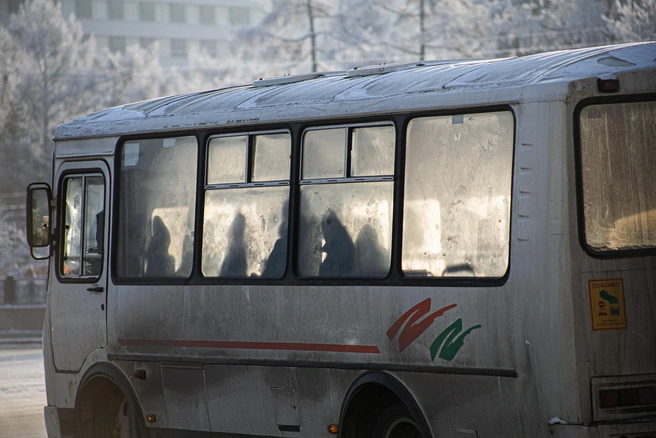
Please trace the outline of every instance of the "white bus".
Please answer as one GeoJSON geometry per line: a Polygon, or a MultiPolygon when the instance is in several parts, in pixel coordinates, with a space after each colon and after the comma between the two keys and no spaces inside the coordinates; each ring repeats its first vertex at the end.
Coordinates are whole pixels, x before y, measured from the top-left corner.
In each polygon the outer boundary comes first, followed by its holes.
{"type": "Polygon", "coordinates": [[[656,42],[546,53],[516,58],[372,66],[339,73],[301,75],[259,80],[251,85],[168,97],[109,109],[60,125],[56,132],[52,182],[28,187],[28,238],[34,254],[51,260],[43,338],[47,393],[45,417],[49,437],[227,437],[460,438],[519,437],[652,438],[656,436],[656,42]]]}

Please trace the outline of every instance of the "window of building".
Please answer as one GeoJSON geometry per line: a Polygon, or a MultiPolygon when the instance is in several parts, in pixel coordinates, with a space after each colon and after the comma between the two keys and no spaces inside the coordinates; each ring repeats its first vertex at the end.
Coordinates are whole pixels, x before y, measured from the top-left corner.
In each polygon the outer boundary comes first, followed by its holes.
{"type": "Polygon", "coordinates": [[[140,20],[144,22],[155,22],[155,4],[150,2],[140,2],[139,5],[140,20]]]}
{"type": "Polygon", "coordinates": [[[92,18],[95,20],[107,20],[109,17],[109,6],[107,1],[103,0],[92,0],[92,18]]]}
{"type": "Polygon", "coordinates": [[[250,9],[246,7],[229,7],[229,16],[230,24],[234,26],[246,26],[250,25],[250,9]]]}
{"type": "Polygon", "coordinates": [[[513,156],[514,120],[511,111],[415,118],[408,123],[406,145],[406,162],[402,246],[402,269],[405,275],[420,277],[455,276],[462,277],[502,277],[507,271],[509,254],[511,189],[513,156]]]}
{"type": "Polygon", "coordinates": [[[126,21],[130,21],[134,22],[139,21],[139,3],[131,1],[125,1],[124,4],[124,18],[126,21]]]}
{"type": "Polygon", "coordinates": [[[188,277],[192,269],[195,214],[197,155],[197,142],[195,137],[160,138],[124,142],[120,150],[119,200],[118,217],[118,247],[116,273],[119,277],[127,278],[188,277]]]}
{"type": "Polygon", "coordinates": [[[338,278],[359,277],[384,278],[390,270],[394,179],[395,129],[393,125],[354,125],[307,130],[303,135],[300,197],[300,215],[297,269],[301,275],[309,277],[338,278]]]}
{"type": "Polygon", "coordinates": [[[287,132],[273,132],[213,137],[208,144],[202,256],[202,274],[209,277],[244,278],[249,277],[280,278],[285,271],[287,255],[288,202],[290,189],[289,175],[290,171],[291,135],[287,132]]]}
{"type": "Polygon", "coordinates": [[[170,18],[171,22],[176,23],[186,23],[186,16],[185,5],[179,4],[170,4],[170,18]]]}
{"type": "Polygon", "coordinates": [[[168,23],[170,20],[170,5],[167,3],[155,3],[155,21],[161,23],[168,23]]]}
{"type": "Polygon", "coordinates": [[[124,5],[123,1],[117,0],[109,0],[108,4],[109,8],[109,18],[113,20],[124,20],[124,5]]]}
{"type": "Polygon", "coordinates": [[[204,25],[216,25],[216,15],[214,6],[204,5],[200,5],[200,23],[204,25]]]}
{"type": "Polygon", "coordinates": [[[201,42],[201,47],[206,53],[212,57],[217,57],[218,53],[216,41],[208,41],[206,40],[201,42]]]}
{"type": "Polygon", "coordinates": [[[186,41],[181,39],[172,39],[170,42],[171,56],[175,58],[187,58],[187,52],[186,41]]]}
{"type": "Polygon", "coordinates": [[[117,36],[110,36],[109,39],[109,48],[110,52],[115,53],[124,53],[126,50],[126,39],[125,37],[117,36]]]}
{"type": "Polygon", "coordinates": [[[586,106],[581,110],[579,118],[584,222],[585,226],[585,240],[590,249],[597,252],[652,249],[656,247],[656,173],[654,167],[656,149],[656,102],[639,102],[604,104],[586,106]]]}
{"type": "Polygon", "coordinates": [[[92,18],[93,15],[92,0],[76,0],[75,10],[77,18],[92,18]]]}
{"type": "Polygon", "coordinates": [[[157,39],[153,38],[144,37],[139,39],[139,44],[141,48],[152,50],[156,42],[156,40],[157,39]]]}

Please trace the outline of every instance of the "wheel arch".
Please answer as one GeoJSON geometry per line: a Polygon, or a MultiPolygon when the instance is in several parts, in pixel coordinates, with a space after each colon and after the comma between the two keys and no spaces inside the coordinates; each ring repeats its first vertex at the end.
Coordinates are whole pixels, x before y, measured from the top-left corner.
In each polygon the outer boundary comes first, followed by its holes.
{"type": "MultiPolygon", "coordinates": [[[[135,392],[127,377],[113,364],[103,362],[95,364],[87,370],[81,380],[76,394],[75,405],[75,419],[78,431],[82,433],[84,419],[89,416],[89,410],[93,411],[93,397],[96,392],[110,390],[110,392],[105,394],[107,404],[112,405],[112,397],[117,397],[116,401],[120,399],[121,394],[132,407],[138,417],[139,423],[143,425],[143,413],[139,402],[135,392]]],[[[104,415],[111,415],[111,412],[103,412],[104,415]]],[[[118,406],[114,405],[115,408],[121,407],[119,402],[118,406]]]]}
{"type": "Polygon", "coordinates": [[[395,403],[401,403],[405,405],[413,416],[422,435],[427,438],[432,437],[431,431],[423,413],[415,399],[405,385],[395,377],[385,372],[372,372],[363,373],[351,384],[342,404],[339,426],[340,437],[349,438],[361,438],[362,435],[356,435],[358,417],[362,416],[367,422],[367,416],[375,416],[387,407],[395,403]]]}

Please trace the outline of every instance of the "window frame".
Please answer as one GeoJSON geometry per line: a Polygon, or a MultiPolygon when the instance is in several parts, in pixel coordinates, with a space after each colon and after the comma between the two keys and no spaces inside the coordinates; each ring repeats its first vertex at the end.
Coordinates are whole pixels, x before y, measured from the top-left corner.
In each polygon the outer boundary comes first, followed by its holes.
{"type": "MultiPolygon", "coordinates": [[[[63,201],[57,205],[58,211],[54,211],[57,221],[55,225],[54,235],[57,243],[55,246],[55,271],[58,283],[90,284],[97,283],[100,278],[105,274],[105,267],[110,247],[109,242],[104,242],[103,253],[101,259],[101,268],[98,274],[94,276],[84,276],[80,275],[72,277],[62,275],[62,268],[64,261],[66,208],[64,202],[66,198],[65,194],[66,180],[74,178],[82,178],[84,189],[86,177],[100,177],[103,182],[104,198],[103,203],[105,214],[104,233],[107,234],[108,220],[109,217],[108,212],[109,207],[113,202],[107,198],[108,186],[108,181],[102,169],[94,167],[92,168],[70,169],[65,171],[58,176],[57,199],[63,201]]],[[[80,244],[80,248],[82,251],[83,243],[82,237],[87,235],[84,229],[86,211],[85,211],[80,220],[82,232],[80,244]]],[[[84,197],[80,202],[83,207],[85,204],[84,197]]],[[[82,252],[78,257],[82,260],[82,252]]]]}
{"type": "Polygon", "coordinates": [[[292,213],[295,220],[294,229],[294,238],[291,243],[292,261],[292,269],[296,277],[312,283],[334,282],[338,284],[348,283],[377,282],[383,282],[391,276],[396,274],[395,257],[396,247],[394,238],[395,234],[398,203],[397,194],[399,178],[398,158],[401,147],[398,136],[399,128],[394,119],[387,119],[368,122],[364,121],[319,125],[311,125],[302,127],[299,132],[300,141],[297,146],[299,156],[298,171],[298,181],[295,189],[296,207],[292,213]],[[299,219],[302,211],[300,205],[301,195],[302,186],[341,184],[367,183],[368,182],[392,182],[392,201],[390,255],[390,263],[386,275],[382,277],[368,276],[341,276],[335,277],[302,275],[299,270],[298,262],[300,223],[299,219]],[[351,153],[353,149],[353,131],[360,128],[374,128],[376,127],[392,127],[394,131],[394,149],[393,153],[394,161],[391,175],[361,176],[351,177],[351,153]],[[344,160],[342,177],[308,178],[303,178],[303,166],[305,150],[304,145],[306,133],[314,131],[324,131],[333,129],[344,129],[344,160]]]}
{"type": "Polygon", "coordinates": [[[393,181],[397,180],[396,173],[396,169],[397,153],[399,146],[397,139],[397,135],[398,128],[394,122],[379,121],[370,123],[364,122],[316,126],[307,127],[301,131],[301,137],[299,145],[299,153],[300,157],[299,164],[300,165],[298,186],[314,184],[328,184],[343,183],[366,182],[393,181]],[[363,128],[383,127],[381,126],[390,126],[394,128],[395,134],[394,168],[392,175],[362,176],[352,177],[348,176],[351,169],[351,155],[353,139],[351,135],[354,129],[363,128]],[[344,162],[344,177],[310,178],[302,178],[303,172],[304,146],[305,134],[312,131],[330,130],[331,129],[345,129],[344,162]]]}
{"type": "Polygon", "coordinates": [[[656,247],[652,248],[616,250],[599,250],[589,245],[587,241],[585,218],[584,196],[583,189],[583,168],[582,145],[580,119],[582,111],[588,106],[597,105],[607,105],[656,101],[656,93],[645,93],[643,94],[637,94],[613,96],[597,96],[581,100],[574,109],[572,117],[575,163],[576,199],[577,213],[578,235],[579,244],[586,254],[593,258],[602,259],[613,259],[637,257],[644,257],[656,255],[656,247]]]}
{"type": "Polygon", "coordinates": [[[194,221],[194,235],[198,237],[199,218],[203,214],[202,204],[199,200],[201,174],[204,164],[204,157],[202,153],[202,133],[197,130],[191,131],[176,131],[172,130],[164,132],[148,132],[136,135],[120,137],[116,143],[114,158],[114,184],[111,201],[112,215],[109,244],[111,244],[109,273],[114,284],[121,285],[182,285],[189,284],[191,279],[196,277],[198,258],[199,246],[195,241],[192,247],[192,266],[190,274],[185,277],[134,277],[120,276],[118,272],[119,222],[118,218],[121,213],[121,168],[122,152],[126,143],[138,142],[145,140],[161,140],[169,138],[192,137],[196,142],[196,167],[194,171],[196,175],[195,185],[196,189],[196,199],[193,207],[195,216],[194,221]]]}
{"type": "Polygon", "coordinates": [[[202,145],[202,177],[198,178],[199,184],[199,191],[197,195],[197,201],[200,205],[196,219],[200,231],[197,236],[194,249],[198,254],[195,271],[204,282],[230,284],[252,283],[256,284],[279,283],[285,278],[290,267],[289,261],[292,250],[289,244],[291,240],[291,225],[293,214],[291,207],[291,201],[294,196],[293,191],[294,148],[295,144],[293,130],[288,128],[273,128],[271,129],[236,131],[210,134],[206,136],[202,145]],[[206,276],[203,272],[203,243],[204,245],[206,195],[207,191],[253,188],[261,188],[264,187],[289,187],[287,219],[287,245],[285,259],[285,268],[280,278],[262,277],[246,277],[206,276]],[[255,143],[253,139],[259,135],[288,134],[290,141],[290,154],[288,179],[284,180],[257,182],[252,181],[252,174],[254,173],[255,143]],[[220,138],[233,138],[236,137],[246,137],[246,150],[244,176],[245,181],[241,182],[210,184],[208,180],[210,160],[210,144],[213,139],[220,138]]]}

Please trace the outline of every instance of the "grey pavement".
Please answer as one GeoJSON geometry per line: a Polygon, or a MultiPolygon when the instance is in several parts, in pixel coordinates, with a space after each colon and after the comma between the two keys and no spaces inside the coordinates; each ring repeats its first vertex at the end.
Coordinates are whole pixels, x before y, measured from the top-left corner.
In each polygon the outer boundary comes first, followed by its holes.
{"type": "Polygon", "coordinates": [[[46,399],[42,351],[40,345],[35,347],[34,344],[14,344],[4,343],[0,349],[0,438],[46,438],[43,410],[46,403],[46,399]]]}

